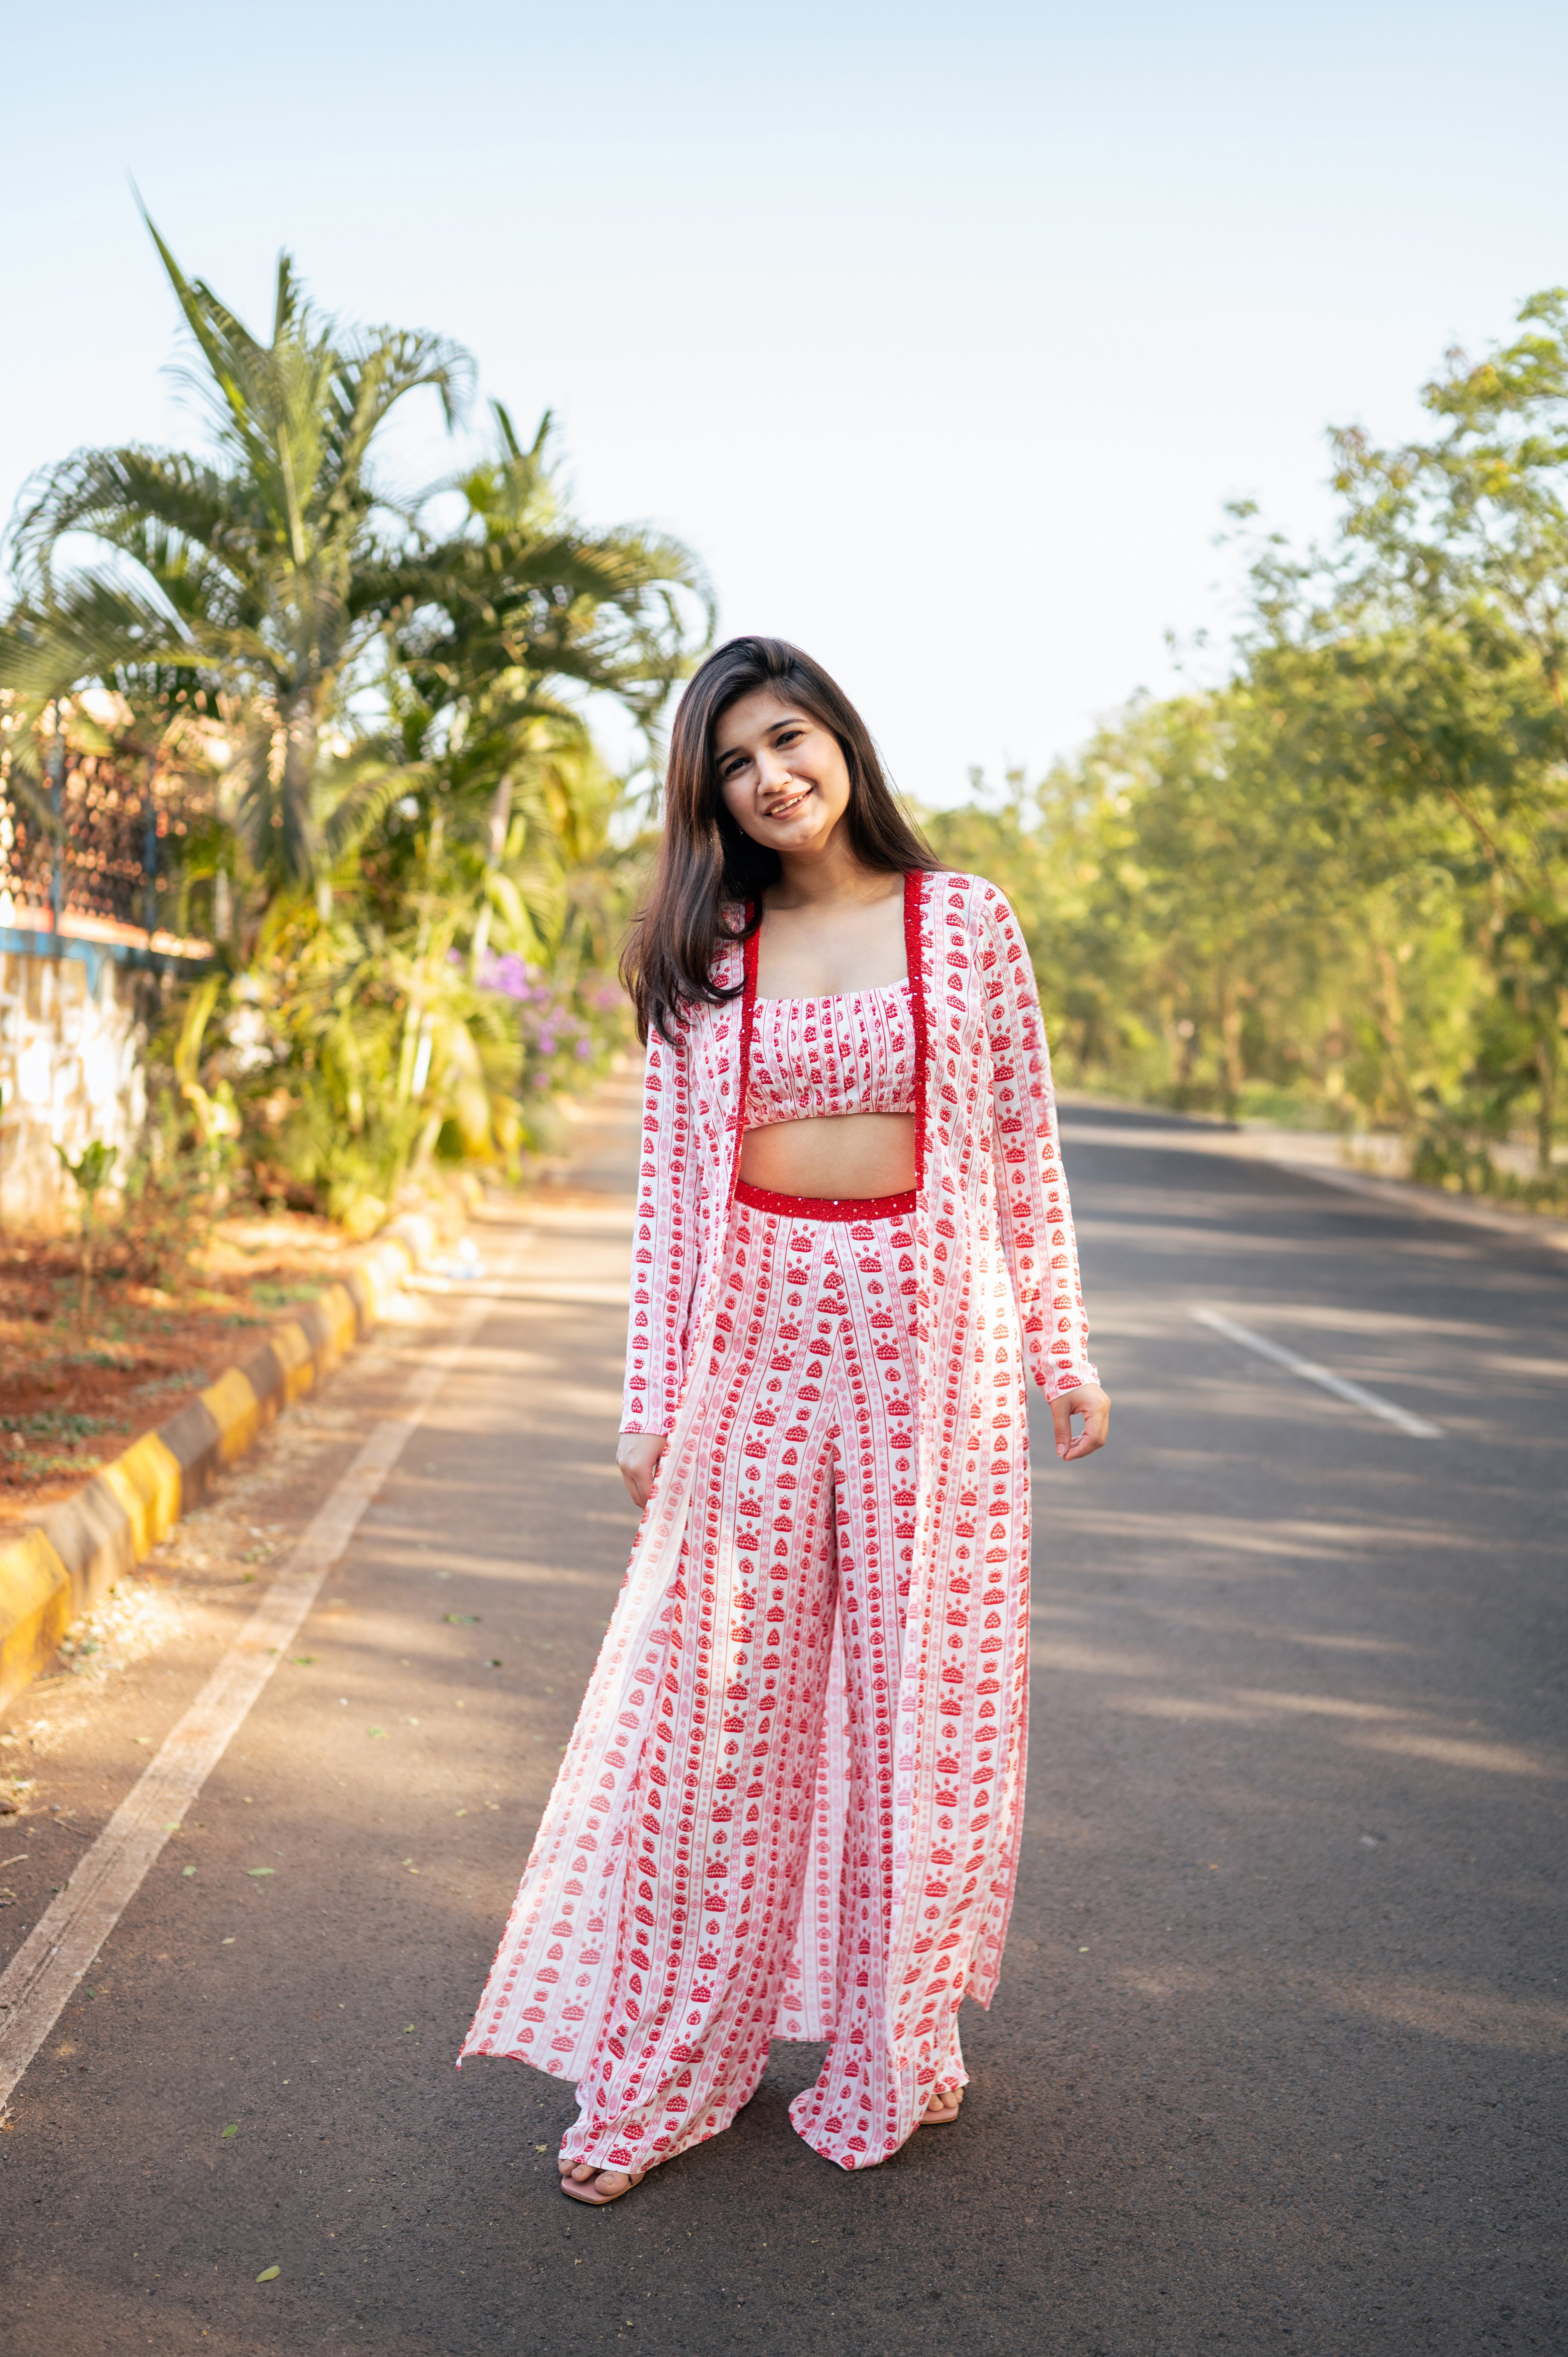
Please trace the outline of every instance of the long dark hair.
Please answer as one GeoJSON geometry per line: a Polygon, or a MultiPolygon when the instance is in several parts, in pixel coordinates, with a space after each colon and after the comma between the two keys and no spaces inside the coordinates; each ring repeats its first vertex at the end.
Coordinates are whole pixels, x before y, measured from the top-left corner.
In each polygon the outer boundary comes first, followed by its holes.
{"type": "Polygon", "coordinates": [[[743,938],[759,923],[762,893],[782,873],[779,856],[745,834],[724,803],[713,748],[717,723],[727,707],[756,690],[768,688],[833,733],[846,761],[851,791],[844,820],[854,857],[866,868],[888,873],[931,872],[940,865],[899,808],[865,723],[832,678],[803,651],[780,639],[744,637],[728,641],[705,659],[686,687],[674,720],[665,786],[664,831],[650,898],[631,931],[621,962],[621,974],[636,1006],[639,1039],[656,1029],[673,1043],[687,1008],[698,1003],[719,1004],[737,994],[714,983],[712,970],[725,942],[743,938]],[[752,905],[750,927],[736,924],[736,911],[752,905]]]}

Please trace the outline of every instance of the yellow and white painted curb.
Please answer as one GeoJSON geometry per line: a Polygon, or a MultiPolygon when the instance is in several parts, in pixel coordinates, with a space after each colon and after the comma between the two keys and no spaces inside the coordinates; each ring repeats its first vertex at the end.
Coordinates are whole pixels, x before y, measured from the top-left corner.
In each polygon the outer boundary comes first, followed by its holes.
{"type": "Polygon", "coordinates": [[[229,1368],[175,1416],[138,1439],[25,1534],[0,1546],[0,1707],[24,1687],[47,1663],[64,1634],[209,1491],[217,1471],[243,1455],[283,1408],[310,1389],[381,1320],[394,1294],[435,1250],[435,1231],[429,1220],[409,1213],[358,1256],[350,1271],[298,1316],[279,1323],[244,1361],[229,1368]]]}

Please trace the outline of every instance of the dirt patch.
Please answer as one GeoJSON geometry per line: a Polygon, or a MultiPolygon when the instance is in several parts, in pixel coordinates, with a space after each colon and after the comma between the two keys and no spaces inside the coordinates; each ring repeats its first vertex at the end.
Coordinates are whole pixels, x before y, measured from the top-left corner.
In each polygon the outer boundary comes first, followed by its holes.
{"type": "Polygon", "coordinates": [[[59,1242],[0,1249],[0,1539],[34,1522],[142,1433],[159,1425],[263,1337],[267,1328],[317,1297],[342,1269],[351,1247],[340,1230],[307,1216],[285,1214],[221,1222],[202,1254],[201,1265],[177,1294],[139,1283],[113,1265],[112,1244],[95,1274],[91,1318],[84,1326],[78,1318],[79,1269],[75,1244],[59,1242]]]}

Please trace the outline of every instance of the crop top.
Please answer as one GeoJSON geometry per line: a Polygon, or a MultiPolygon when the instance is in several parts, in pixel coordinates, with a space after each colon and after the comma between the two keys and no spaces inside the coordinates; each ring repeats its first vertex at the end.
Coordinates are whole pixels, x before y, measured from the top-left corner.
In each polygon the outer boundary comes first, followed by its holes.
{"type": "Polygon", "coordinates": [[[755,1003],[744,1124],[750,1130],[798,1120],[865,1113],[912,1114],[916,1111],[916,1040],[908,980],[863,992],[818,997],[758,1000],[755,1003]]]}

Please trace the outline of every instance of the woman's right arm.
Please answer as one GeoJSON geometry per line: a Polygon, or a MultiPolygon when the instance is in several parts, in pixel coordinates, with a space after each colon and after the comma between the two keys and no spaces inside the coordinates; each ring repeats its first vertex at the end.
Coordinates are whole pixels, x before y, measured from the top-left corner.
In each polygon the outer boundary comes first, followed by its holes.
{"type": "Polygon", "coordinates": [[[638,1211],[634,1232],[625,1384],[618,1462],[635,1503],[645,1506],[663,1444],[672,1427],[684,1380],[688,1322],[696,1274],[697,1224],[686,1053],[654,1032],[650,1038],[645,1071],[638,1211]]]}

